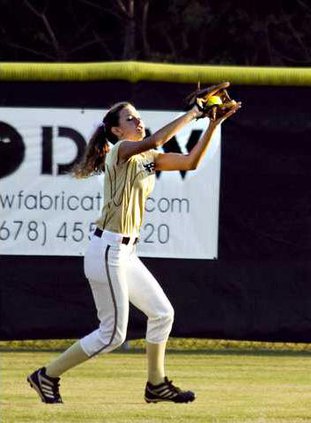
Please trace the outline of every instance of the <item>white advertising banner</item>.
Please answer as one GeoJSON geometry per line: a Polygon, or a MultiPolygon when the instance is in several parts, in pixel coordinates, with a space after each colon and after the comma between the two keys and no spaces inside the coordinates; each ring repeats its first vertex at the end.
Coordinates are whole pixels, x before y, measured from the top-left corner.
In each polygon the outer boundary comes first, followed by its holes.
{"type": "MultiPolygon", "coordinates": [[[[84,147],[96,125],[100,122],[105,110],[10,108],[0,108],[0,253],[8,255],[79,256],[84,254],[90,234],[94,229],[94,223],[100,214],[103,200],[103,176],[97,176],[82,180],[75,180],[68,172],[70,165],[84,147]]],[[[220,172],[220,129],[215,134],[204,159],[197,170],[189,172],[161,172],[157,177],[154,191],[148,199],[146,205],[145,218],[138,246],[139,256],[150,257],[213,259],[217,257],[220,172]]],[[[190,124],[174,137],[181,153],[187,153],[189,145],[206,127],[208,121],[201,119],[190,124]]],[[[147,128],[152,133],[178,116],[179,112],[173,111],[149,111],[140,111],[147,128]]]]}

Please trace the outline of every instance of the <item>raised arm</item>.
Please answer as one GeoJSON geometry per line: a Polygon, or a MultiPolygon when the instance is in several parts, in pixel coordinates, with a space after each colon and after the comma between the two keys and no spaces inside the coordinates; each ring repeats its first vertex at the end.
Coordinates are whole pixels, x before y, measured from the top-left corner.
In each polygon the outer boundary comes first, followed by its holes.
{"type": "Polygon", "coordinates": [[[201,137],[199,141],[194,147],[189,154],[186,155],[177,153],[171,153],[159,154],[156,159],[155,164],[155,169],[167,171],[172,170],[192,170],[196,169],[203,157],[208,147],[215,130],[217,126],[221,124],[224,120],[231,116],[241,107],[241,103],[237,103],[236,107],[230,111],[220,118],[213,120],[211,119],[208,126],[206,130],[201,137]]]}
{"type": "Polygon", "coordinates": [[[198,108],[196,105],[192,109],[182,115],[160,129],[153,134],[147,137],[141,141],[126,141],[121,144],[119,148],[119,161],[126,161],[132,156],[161,146],[167,142],[179,131],[186,125],[196,118],[201,116],[202,112],[198,108]]]}

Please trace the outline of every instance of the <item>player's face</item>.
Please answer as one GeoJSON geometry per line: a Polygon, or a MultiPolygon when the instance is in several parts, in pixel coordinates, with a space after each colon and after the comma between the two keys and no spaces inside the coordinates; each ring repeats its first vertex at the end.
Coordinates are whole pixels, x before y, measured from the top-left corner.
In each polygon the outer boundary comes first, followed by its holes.
{"type": "Polygon", "coordinates": [[[137,110],[131,105],[127,105],[121,110],[119,114],[119,118],[118,135],[119,139],[123,139],[131,141],[138,141],[142,140],[145,136],[145,126],[137,110]]]}

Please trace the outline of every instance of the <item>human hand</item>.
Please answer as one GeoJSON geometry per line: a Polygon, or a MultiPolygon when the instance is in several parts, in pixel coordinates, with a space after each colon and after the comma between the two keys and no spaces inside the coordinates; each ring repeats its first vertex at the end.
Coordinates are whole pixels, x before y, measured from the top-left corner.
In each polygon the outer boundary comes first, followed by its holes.
{"type": "Polygon", "coordinates": [[[200,100],[198,98],[198,100],[193,106],[188,113],[190,113],[192,115],[192,119],[198,119],[202,117],[204,113],[202,109],[204,105],[200,104],[200,100]]]}
{"type": "Polygon", "coordinates": [[[186,110],[197,108],[195,116],[196,119],[207,117],[211,114],[214,110],[210,103],[215,96],[219,96],[219,100],[222,104],[222,99],[226,101],[231,100],[228,95],[226,89],[230,86],[230,82],[224,82],[201,89],[199,82],[197,89],[187,96],[185,100],[186,110]]]}
{"type": "Polygon", "coordinates": [[[215,113],[215,114],[210,116],[210,124],[211,126],[215,126],[219,125],[225,120],[230,117],[234,114],[242,107],[242,103],[240,102],[236,102],[236,104],[232,107],[226,111],[221,115],[220,116],[215,113]]]}

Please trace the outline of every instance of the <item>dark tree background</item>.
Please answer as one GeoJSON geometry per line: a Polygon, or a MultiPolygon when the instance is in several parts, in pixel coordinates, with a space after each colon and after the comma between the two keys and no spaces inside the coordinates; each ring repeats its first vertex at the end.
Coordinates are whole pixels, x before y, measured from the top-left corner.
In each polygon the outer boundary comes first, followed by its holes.
{"type": "Polygon", "coordinates": [[[61,62],[139,60],[179,63],[229,64],[256,66],[280,66],[309,67],[311,62],[311,6],[307,0],[273,0],[268,3],[244,0],[71,0],[0,0],[0,61],[34,61],[61,62]]]}

